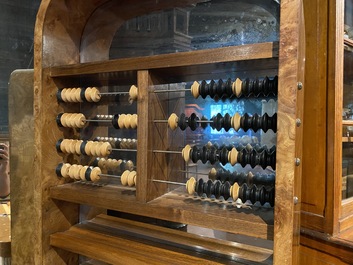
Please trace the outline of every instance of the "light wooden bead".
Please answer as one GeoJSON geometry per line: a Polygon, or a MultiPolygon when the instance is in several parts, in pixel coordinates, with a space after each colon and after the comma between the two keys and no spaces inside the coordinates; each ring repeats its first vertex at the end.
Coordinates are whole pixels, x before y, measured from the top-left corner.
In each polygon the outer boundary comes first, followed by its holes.
{"type": "Polygon", "coordinates": [[[237,96],[238,97],[240,97],[242,92],[241,90],[242,88],[242,79],[241,81],[238,77],[234,83],[233,81],[232,88],[233,94],[237,96]]]}
{"type": "Polygon", "coordinates": [[[238,182],[237,184],[236,181],[230,189],[230,195],[233,199],[235,202],[239,197],[239,192],[240,186],[239,188],[238,182]]]}
{"type": "Polygon", "coordinates": [[[191,94],[192,94],[194,98],[198,98],[199,96],[199,86],[200,86],[198,82],[196,81],[195,80],[191,87],[191,94]]]}
{"type": "Polygon", "coordinates": [[[67,90],[67,94],[68,102],[73,103],[71,102],[75,102],[75,88],[70,88],[67,90]]]}
{"type": "Polygon", "coordinates": [[[124,120],[124,127],[128,129],[131,128],[132,119],[132,115],[131,114],[127,114],[124,120]]]}
{"type": "Polygon", "coordinates": [[[98,167],[94,167],[91,172],[90,177],[91,181],[93,182],[97,182],[100,178],[99,174],[100,175],[102,173],[100,168],[98,167]]]}
{"type": "Polygon", "coordinates": [[[76,88],[74,93],[75,95],[75,102],[83,102],[83,100],[81,98],[81,88],[76,88]]]}
{"type": "Polygon", "coordinates": [[[211,179],[215,179],[216,178],[217,170],[215,168],[211,168],[210,173],[209,171],[209,176],[211,179]]]}
{"type": "Polygon", "coordinates": [[[112,148],[111,144],[109,142],[106,142],[102,143],[99,150],[101,155],[101,156],[106,157],[111,154],[112,148]]]}
{"type": "Polygon", "coordinates": [[[78,128],[83,128],[86,123],[86,119],[84,115],[85,114],[79,113],[77,115],[76,113],[75,120],[75,126],[78,128]]]}
{"type": "Polygon", "coordinates": [[[67,139],[63,139],[60,144],[60,150],[64,153],[68,152],[66,150],[66,146],[68,142],[67,139]]]}
{"type": "Polygon", "coordinates": [[[63,127],[68,127],[67,124],[67,119],[68,113],[63,113],[60,118],[60,123],[61,123],[63,127]]]}
{"type": "Polygon", "coordinates": [[[75,154],[76,152],[75,146],[76,140],[70,139],[69,142],[69,153],[71,154],[75,154]]]}
{"type": "Polygon", "coordinates": [[[236,113],[231,119],[231,124],[235,131],[238,131],[240,128],[240,123],[241,117],[239,113],[236,113]]]}
{"type": "Polygon", "coordinates": [[[84,181],[86,181],[85,174],[87,170],[89,167],[90,166],[84,166],[80,169],[79,173],[80,179],[84,181]]]}
{"type": "Polygon", "coordinates": [[[232,148],[230,152],[228,154],[228,161],[233,167],[237,162],[238,150],[237,152],[236,148],[232,148]]]}
{"type": "Polygon", "coordinates": [[[127,160],[129,161],[126,161],[125,165],[125,169],[129,170],[133,170],[134,166],[134,164],[131,160],[127,160]]]}
{"type": "Polygon", "coordinates": [[[67,178],[69,178],[69,170],[71,165],[68,163],[64,163],[61,168],[61,169],[60,173],[62,177],[67,178]]]}
{"type": "Polygon", "coordinates": [[[60,95],[61,93],[61,99],[65,102],[67,102],[67,93],[66,95],[67,88],[64,88],[62,89],[60,95]]]}
{"type": "Polygon", "coordinates": [[[137,114],[133,114],[131,119],[131,123],[130,125],[132,129],[136,129],[138,126],[138,116],[137,114]]]}
{"type": "Polygon", "coordinates": [[[136,184],[136,171],[131,171],[128,176],[128,186],[131,187],[135,186],[136,184]]]}
{"type": "Polygon", "coordinates": [[[85,153],[90,156],[92,155],[93,141],[87,141],[86,145],[85,146],[85,153]]]}
{"type": "Polygon", "coordinates": [[[174,130],[178,127],[178,116],[174,113],[172,113],[168,119],[168,124],[171,129],[174,130]]]}
{"type": "Polygon", "coordinates": [[[83,142],[83,140],[77,140],[75,144],[75,152],[77,155],[81,155],[81,150],[80,149],[81,145],[83,142]]]}
{"type": "Polygon", "coordinates": [[[109,160],[108,162],[105,158],[99,158],[98,161],[98,167],[102,169],[102,168],[106,168],[109,164],[109,160]]]}
{"type": "Polygon", "coordinates": [[[73,165],[72,176],[75,180],[80,180],[80,171],[83,166],[81,165],[73,165]]]}
{"type": "Polygon", "coordinates": [[[126,115],[124,114],[120,114],[118,118],[118,124],[119,128],[124,128],[124,126],[126,115]]]}
{"type": "Polygon", "coordinates": [[[191,177],[186,183],[186,189],[189,195],[193,195],[195,191],[196,181],[197,180],[193,177],[191,177]]]}
{"type": "Polygon", "coordinates": [[[91,87],[87,87],[85,90],[85,91],[84,95],[86,99],[88,102],[92,102],[91,95],[92,88],[91,87]]]}
{"type": "Polygon", "coordinates": [[[182,157],[183,157],[185,162],[188,162],[190,159],[190,153],[191,149],[192,149],[190,145],[186,145],[182,150],[182,157]]]}
{"type": "Polygon", "coordinates": [[[118,160],[116,159],[109,159],[112,161],[109,163],[110,169],[112,169],[113,170],[118,168],[119,164],[118,160]]]}
{"type": "Polygon", "coordinates": [[[129,170],[125,170],[121,176],[121,183],[123,186],[127,186],[128,184],[128,176],[130,172],[129,170]]]}
{"type": "Polygon", "coordinates": [[[93,141],[91,150],[91,154],[92,156],[96,156],[97,157],[101,155],[100,152],[99,148],[100,148],[101,143],[99,142],[93,141]]]}
{"type": "Polygon", "coordinates": [[[133,84],[130,88],[129,93],[129,101],[133,101],[137,100],[138,94],[138,88],[134,85],[133,84]]]}
{"type": "Polygon", "coordinates": [[[93,87],[92,90],[91,98],[93,102],[97,102],[100,101],[101,97],[101,95],[99,91],[96,87],[93,87]]]}

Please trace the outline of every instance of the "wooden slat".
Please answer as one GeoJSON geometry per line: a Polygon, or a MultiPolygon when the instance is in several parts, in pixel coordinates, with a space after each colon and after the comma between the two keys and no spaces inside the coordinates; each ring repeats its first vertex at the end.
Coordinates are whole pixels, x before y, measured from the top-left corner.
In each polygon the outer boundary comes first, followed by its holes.
{"type": "Polygon", "coordinates": [[[204,50],[161,55],[141,57],[137,58],[118,59],[109,61],[77,64],[50,68],[50,73],[51,77],[71,76],[104,73],[124,71],[152,69],[176,67],[207,64],[223,63],[244,60],[269,59],[269,58],[278,57],[278,44],[270,42],[272,43],[262,43],[237,46],[204,50]]]}
{"type": "Polygon", "coordinates": [[[76,225],[65,232],[57,233],[51,236],[51,245],[65,249],[92,258],[97,259],[114,264],[188,264],[192,263],[199,264],[218,264],[223,263],[236,264],[241,260],[241,264],[272,264],[272,251],[270,250],[252,246],[199,236],[185,232],[118,218],[104,215],[100,215],[91,221],[76,225]]]}
{"type": "Polygon", "coordinates": [[[176,191],[167,194],[146,204],[135,200],[135,191],[108,185],[102,187],[76,183],[57,186],[50,189],[51,198],[83,204],[111,209],[128,213],[146,216],[181,223],[185,223],[228,232],[238,233],[260,238],[273,240],[273,209],[252,207],[254,209],[238,209],[235,204],[224,202],[213,202],[208,199],[202,199],[187,195],[184,191],[180,192],[176,191]]]}

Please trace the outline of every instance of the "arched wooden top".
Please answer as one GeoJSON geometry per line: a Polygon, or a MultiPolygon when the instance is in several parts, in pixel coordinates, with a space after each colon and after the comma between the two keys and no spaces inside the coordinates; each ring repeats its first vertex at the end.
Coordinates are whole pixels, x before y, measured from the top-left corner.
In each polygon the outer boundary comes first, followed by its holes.
{"type": "Polygon", "coordinates": [[[36,27],[35,28],[36,58],[41,61],[40,67],[46,67],[101,60],[107,60],[109,55],[109,51],[112,40],[117,30],[123,22],[134,17],[155,11],[177,7],[189,6],[201,2],[205,0],[185,0],[179,1],[169,0],[165,0],[161,2],[154,0],[138,1],[140,0],[118,1],[101,0],[93,1],[89,1],[79,0],[72,2],[53,0],[44,0],[41,4],[37,17],[36,27]]]}

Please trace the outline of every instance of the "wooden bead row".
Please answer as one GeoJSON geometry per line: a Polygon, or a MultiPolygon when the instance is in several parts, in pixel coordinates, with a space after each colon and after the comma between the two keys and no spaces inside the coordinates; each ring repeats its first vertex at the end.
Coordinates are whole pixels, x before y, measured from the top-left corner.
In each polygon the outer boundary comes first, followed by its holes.
{"type": "Polygon", "coordinates": [[[137,128],[138,120],[138,115],[136,114],[120,114],[117,119],[117,123],[120,129],[121,128],[131,129],[135,129],[137,128]]]}
{"type": "Polygon", "coordinates": [[[78,164],[60,163],[57,168],[56,171],[57,175],[64,178],[68,179],[69,178],[76,180],[90,181],[95,182],[99,180],[100,179],[101,169],[98,167],[93,167],[78,165],[78,164]]]}
{"type": "Polygon", "coordinates": [[[108,159],[102,158],[97,158],[97,160],[95,163],[99,166],[97,167],[103,168],[108,170],[117,171],[122,171],[127,170],[132,171],[134,167],[134,163],[130,160],[125,161],[127,160],[118,159],[120,160],[109,158],[108,159]]]}
{"type": "MultiPolygon", "coordinates": [[[[238,131],[240,128],[241,115],[239,113],[235,113],[230,119],[230,122],[229,127],[235,129],[233,130],[238,131]]],[[[169,116],[168,121],[168,126],[173,130],[174,130],[179,127],[179,120],[180,118],[174,113],[173,113],[169,116]]],[[[198,123],[201,122],[205,123],[206,122],[211,124],[215,122],[212,120],[201,120],[197,118],[194,122],[198,123]]],[[[189,123],[188,122],[189,118],[187,117],[186,116],[187,120],[183,122],[189,123]]],[[[217,119],[218,117],[214,118],[217,119]]]]}
{"type": "Polygon", "coordinates": [[[123,138],[104,137],[96,137],[95,139],[98,141],[105,141],[110,143],[113,147],[121,149],[137,149],[137,139],[123,138]]]}
{"type": "MultiPolygon", "coordinates": [[[[196,191],[196,186],[197,182],[195,178],[193,177],[191,177],[186,183],[186,190],[189,195],[193,195],[196,191]]],[[[229,192],[231,197],[235,202],[239,197],[239,190],[240,188],[238,184],[236,183],[235,183],[231,186],[230,187],[229,192]]]]}
{"type": "Polygon", "coordinates": [[[99,102],[101,98],[100,92],[99,92],[98,88],[94,87],[87,87],[86,89],[78,88],[65,88],[63,89],[58,91],[58,99],[64,102],[70,102],[74,103],[83,102],[84,100],[90,102],[99,102]]]}
{"type": "Polygon", "coordinates": [[[126,172],[125,170],[121,176],[121,182],[123,186],[127,186],[132,187],[136,185],[136,171],[132,171],[126,170],[126,172]]]}
{"type": "Polygon", "coordinates": [[[86,123],[86,117],[81,113],[60,113],[57,117],[57,121],[59,125],[60,126],[70,128],[83,128],[86,123]]]}
{"type": "Polygon", "coordinates": [[[105,157],[106,157],[111,154],[112,148],[109,142],[86,141],[81,140],[67,139],[62,139],[57,142],[57,150],[62,152],[65,153],[81,155],[82,154],[90,156],[105,157]]]}
{"type": "MultiPolygon", "coordinates": [[[[227,162],[231,164],[233,166],[237,163],[238,151],[235,149],[237,148],[233,148],[227,152],[227,162]]],[[[182,156],[185,162],[189,162],[191,159],[191,153],[193,150],[193,149],[190,145],[186,145],[182,150],[182,156]]],[[[221,162],[223,165],[225,161],[221,161],[221,162]]],[[[201,153],[204,150],[200,150],[201,153]]],[[[216,150],[219,152],[222,150],[216,150]]]]}
{"type": "Polygon", "coordinates": [[[192,84],[191,89],[191,93],[195,99],[201,95],[204,99],[208,94],[211,98],[215,98],[230,97],[235,96],[238,98],[244,96],[248,97],[252,95],[256,97],[262,95],[266,96],[273,95],[277,95],[278,85],[278,77],[276,76],[272,79],[267,77],[263,79],[257,79],[259,78],[251,79],[248,78],[243,81],[238,78],[233,82],[229,79],[225,82],[221,79],[217,82],[212,80],[207,84],[205,80],[201,82],[201,84],[196,81],[192,84]]]}

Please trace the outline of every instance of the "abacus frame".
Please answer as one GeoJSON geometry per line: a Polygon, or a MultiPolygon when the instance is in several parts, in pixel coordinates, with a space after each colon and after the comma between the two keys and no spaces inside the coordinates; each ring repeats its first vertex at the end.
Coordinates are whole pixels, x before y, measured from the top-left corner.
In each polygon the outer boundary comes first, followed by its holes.
{"type": "MultiPolygon", "coordinates": [[[[58,250],[51,246],[62,247],[53,239],[59,236],[59,231],[69,231],[79,220],[79,205],[93,205],[91,212],[100,212],[100,208],[108,209],[113,205],[112,209],[133,214],[138,214],[170,221],[187,223],[224,231],[237,232],[251,236],[274,240],[273,264],[297,264],[299,224],[299,205],[294,203],[294,197],[299,197],[301,172],[300,165],[295,165],[295,158],[300,158],[301,148],[301,128],[296,126],[296,119],[301,117],[302,92],[297,90],[297,83],[301,81],[303,72],[300,46],[298,41],[301,27],[301,0],[281,1],[281,34],[280,47],[275,43],[264,43],[184,53],[130,59],[108,60],[107,51],[111,40],[121,20],[116,20],[116,16],[121,16],[125,19],[158,9],[187,5],[198,1],[187,0],[178,2],[169,0],[157,3],[151,0],[144,1],[143,9],[137,0],[133,0],[120,5],[108,0],[90,1],[76,1],[67,5],[55,0],[43,0],[37,17],[35,41],[35,62],[34,101],[36,159],[34,175],[39,179],[37,205],[41,205],[38,216],[42,227],[38,231],[40,253],[36,257],[36,264],[47,264],[54,260],[75,264],[79,251],[74,249],[58,250]],[[158,117],[158,105],[148,88],[153,85],[171,82],[186,77],[201,80],[213,72],[216,78],[228,71],[246,69],[255,62],[258,73],[271,69],[278,72],[278,118],[276,180],[276,198],[273,225],[266,222],[271,216],[253,214],[250,219],[243,212],[235,213],[216,210],[208,214],[197,206],[189,206],[180,194],[165,194],[166,185],[151,182],[152,177],[149,168],[153,160],[151,143],[153,120],[166,117],[158,117]],[[138,173],[136,197],[127,195],[121,190],[110,187],[103,187],[104,192],[97,193],[94,188],[83,188],[73,184],[66,184],[55,176],[55,166],[63,160],[55,151],[55,143],[62,135],[55,122],[55,116],[63,111],[62,106],[52,101],[58,88],[69,84],[75,87],[81,85],[89,86],[109,83],[116,79],[123,84],[136,84],[139,89],[137,114],[139,118],[137,136],[139,142],[137,163],[138,173]],[[75,28],[67,24],[72,20],[76,21],[75,28]],[[62,251],[66,254],[65,262],[60,254],[62,251]],[[99,43],[102,38],[105,42],[99,43]]],[[[79,107],[71,106],[70,111],[79,113],[79,107]]],[[[91,254],[96,258],[102,258],[99,253],[91,254]]]]}

